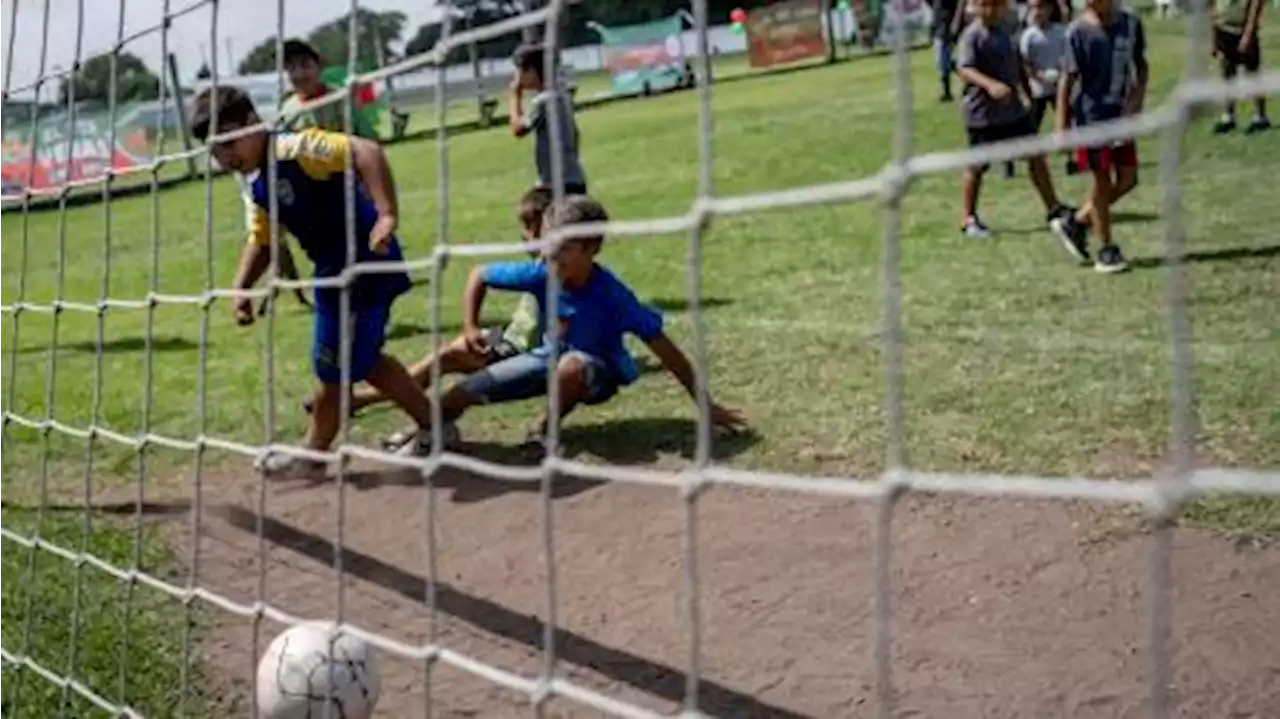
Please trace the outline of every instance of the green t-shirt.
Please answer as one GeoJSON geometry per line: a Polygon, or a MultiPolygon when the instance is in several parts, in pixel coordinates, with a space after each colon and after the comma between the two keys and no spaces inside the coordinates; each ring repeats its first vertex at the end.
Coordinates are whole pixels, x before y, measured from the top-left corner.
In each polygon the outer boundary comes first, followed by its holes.
{"type": "MultiPolygon", "coordinates": [[[[303,112],[289,123],[289,129],[296,131],[310,127],[314,127],[335,132],[344,132],[343,110],[346,101],[339,101],[303,112]]],[[[377,140],[378,136],[362,112],[354,111],[352,121],[352,134],[358,137],[377,140]]],[[[303,103],[304,99],[294,92],[281,105],[281,112],[293,110],[303,103]]],[[[329,88],[330,92],[336,88],[329,88]]]]}
{"type": "Polygon", "coordinates": [[[535,297],[530,294],[523,294],[508,324],[503,332],[503,339],[521,351],[528,351],[535,348],[540,340],[539,333],[539,308],[535,297]]]}
{"type": "Polygon", "coordinates": [[[1214,6],[1215,14],[1215,23],[1222,28],[1237,33],[1243,33],[1247,19],[1247,15],[1251,0],[1215,0],[1214,6]]]}

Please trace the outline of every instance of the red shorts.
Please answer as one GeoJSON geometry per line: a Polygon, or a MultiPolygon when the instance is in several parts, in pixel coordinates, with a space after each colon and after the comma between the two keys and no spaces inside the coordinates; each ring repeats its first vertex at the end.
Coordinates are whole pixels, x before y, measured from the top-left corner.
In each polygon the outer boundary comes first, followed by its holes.
{"type": "Polygon", "coordinates": [[[1120,144],[1101,147],[1085,147],[1077,148],[1075,153],[1076,163],[1078,167],[1099,171],[1109,170],[1113,167],[1122,168],[1138,168],[1138,160],[1136,143],[1132,140],[1120,144]]]}

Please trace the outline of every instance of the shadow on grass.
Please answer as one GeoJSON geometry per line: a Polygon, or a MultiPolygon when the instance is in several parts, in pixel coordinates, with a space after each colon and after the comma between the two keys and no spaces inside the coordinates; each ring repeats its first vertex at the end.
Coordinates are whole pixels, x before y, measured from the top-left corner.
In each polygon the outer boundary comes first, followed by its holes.
{"type": "Polygon", "coordinates": [[[1160,215],[1155,213],[1115,211],[1111,213],[1112,225],[1145,223],[1160,220],[1160,215]]]}
{"type": "MultiPolygon", "coordinates": [[[[647,304],[662,312],[681,312],[690,311],[691,303],[689,299],[681,297],[660,297],[648,300],[647,304]]],[[[714,309],[732,304],[735,300],[719,297],[704,297],[699,302],[701,309],[714,309]]]]}
{"type": "MultiPolygon", "coordinates": [[[[1205,263],[1240,260],[1245,259],[1259,259],[1280,256],[1280,245],[1266,245],[1268,246],[1226,248],[1218,250],[1198,251],[1187,252],[1182,260],[1187,263],[1205,263]]],[[[1131,267],[1142,269],[1157,268],[1172,264],[1168,258],[1163,256],[1132,258],[1129,263],[1131,267]]]]}
{"type": "MultiPolygon", "coordinates": [[[[420,336],[430,336],[432,328],[429,324],[424,324],[400,322],[394,322],[387,328],[386,340],[395,340],[420,336]]],[[[461,328],[457,322],[441,323],[440,332],[442,339],[447,341],[459,332],[461,328]]]]}
{"type": "MultiPolygon", "coordinates": [[[[557,627],[554,631],[554,645],[559,659],[672,702],[682,701],[688,677],[680,669],[602,643],[590,637],[557,627]]],[[[437,580],[432,588],[436,609],[482,630],[539,651],[543,650],[545,626],[537,616],[514,610],[490,599],[475,596],[437,580]]],[[[212,510],[231,526],[249,534],[256,535],[260,526],[265,537],[274,544],[329,567],[334,563],[335,547],[329,540],[271,517],[262,517],[244,508],[228,506],[212,510]]],[[[415,603],[426,603],[427,578],[367,554],[345,547],[338,547],[344,571],[395,592],[415,603]]],[[[804,715],[766,702],[704,677],[698,684],[699,710],[717,716],[770,717],[780,719],[802,719],[804,715]]]]}
{"type": "MultiPolygon", "coordinates": [[[[691,459],[696,449],[696,425],[692,420],[665,418],[644,418],[566,427],[561,432],[562,457],[573,458],[589,455],[615,465],[641,465],[654,463],[663,455],[676,455],[691,459]]],[[[472,503],[515,492],[536,493],[541,491],[540,482],[505,480],[450,467],[439,470],[430,478],[436,487],[452,490],[451,501],[458,503],[472,503]]],[[[391,486],[422,486],[426,481],[421,473],[406,467],[351,471],[346,476],[347,486],[359,491],[391,486]]],[[[489,442],[464,443],[457,449],[459,453],[496,464],[511,466],[537,466],[538,459],[521,446],[489,442]]],[[[725,459],[742,453],[759,441],[758,435],[748,431],[713,438],[712,455],[713,459],[725,459]]],[[[552,499],[570,497],[602,485],[604,481],[558,476],[551,485],[552,499]]],[[[332,477],[305,486],[334,481],[332,477]]]]}
{"type": "MultiPolygon", "coordinates": [[[[135,352],[143,352],[147,350],[146,337],[125,337],[104,342],[102,348],[104,354],[135,352]]],[[[193,351],[198,349],[198,344],[182,337],[153,337],[152,350],[158,352],[193,351]]],[[[59,351],[94,354],[99,350],[96,340],[86,340],[84,341],[57,344],[59,351]]],[[[48,351],[48,346],[33,345],[21,349],[20,353],[25,354],[48,351]]]]}

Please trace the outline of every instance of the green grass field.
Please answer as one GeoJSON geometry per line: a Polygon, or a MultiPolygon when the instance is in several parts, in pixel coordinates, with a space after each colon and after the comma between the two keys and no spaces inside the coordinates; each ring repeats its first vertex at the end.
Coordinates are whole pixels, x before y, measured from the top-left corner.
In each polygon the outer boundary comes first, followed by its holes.
{"type": "MultiPolygon", "coordinates": [[[[982,212],[998,235],[983,243],[958,236],[959,182],[953,174],[921,178],[904,204],[903,259],[909,459],[916,468],[1125,478],[1148,475],[1161,465],[1168,443],[1170,380],[1156,140],[1142,142],[1144,182],[1118,211],[1117,238],[1136,266],[1128,274],[1106,278],[1072,264],[1046,231],[1024,168],[1015,180],[989,175],[982,212]]],[[[744,469],[864,476],[882,469],[885,447],[880,330],[882,209],[865,204],[766,212],[716,221],[706,238],[702,278],[713,395],[748,414],[754,436],[717,444],[718,461],[744,469]]],[[[56,365],[50,365],[54,317],[30,313],[4,320],[4,406],[26,417],[52,416],[72,426],[99,423],[125,435],[149,431],[187,439],[200,433],[255,444],[264,438],[266,323],[239,329],[226,302],[211,307],[202,383],[201,312],[194,306],[161,306],[154,313],[153,401],[147,405],[146,311],[111,310],[104,316],[100,367],[95,317],[67,311],[58,318],[56,365]]],[[[1200,461],[1227,466],[1280,467],[1280,326],[1273,320],[1280,292],[1274,169],[1280,161],[1280,134],[1212,138],[1201,121],[1185,138],[1182,173],[1193,298],[1200,461]]],[[[27,302],[96,301],[105,288],[111,297],[141,299],[150,288],[177,295],[230,284],[243,236],[243,214],[232,179],[213,186],[213,235],[204,234],[204,186],[193,185],[161,194],[154,218],[150,198],[127,199],[110,205],[110,233],[102,206],[30,216],[6,215],[3,230],[3,302],[17,302],[24,271],[27,302]],[[151,276],[153,224],[159,232],[158,276],[151,276]]],[[[715,89],[715,184],[718,195],[778,190],[869,175],[888,161],[894,122],[890,63],[881,57],[719,85],[715,89]]],[[[617,219],[651,218],[687,211],[697,178],[696,95],[681,93],[581,113],[584,155],[594,190],[617,219]]],[[[610,404],[574,413],[564,435],[570,455],[590,444],[588,460],[652,464],[691,449],[694,410],[676,383],[659,372],[649,372],[610,404]]],[[[499,129],[460,136],[450,144],[450,242],[515,241],[513,204],[532,177],[531,148],[499,129]]],[[[645,298],[664,309],[673,338],[689,342],[687,236],[609,242],[602,258],[645,298]]],[[[306,422],[297,404],[311,390],[309,317],[286,298],[274,332],[278,440],[300,438],[306,422]]],[[[399,145],[388,149],[400,186],[403,240],[411,256],[432,247],[439,215],[434,142],[399,145]]],[[[44,554],[38,583],[24,589],[5,582],[4,647],[21,648],[24,615],[9,592],[37,592],[36,658],[65,668],[64,648],[47,623],[68,613],[72,565],[44,554]]],[[[955,149],[965,141],[954,106],[938,105],[930,55],[913,55],[916,151],[955,149]]],[[[1280,503],[1255,499],[1220,499],[1198,504],[1187,513],[1197,523],[1260,535],[1280,534],[1280,503]]],[[[7,502],[33,504],[43,444],[36,433],[10,425],[4,449],[4,490],[7,502]]],[[[429,287],[424,284],[396,305],[389,349],[407,361],[427,350],[429,287]]],[[[532,404],[478,410],[462,421],[465,439],[515,444],[538,408],[532,404]]],[[[76,499],[83,486],[85,442],[53,433],[49,438],[48,484],[51,497],[76,499]]],[[[1177,26],[1157,24],[1152,29],[1153,99],[1162,98],[1176,83],[1183,53],[1177,26]]],[[[173,665],[154,652],[150,662],[129,664],[129,697],[171,701],[173,665]]],[[[100,441],[94,481],[101,489],[137,481],[132,451],[100,441]]],[[[451,264],[441,291],[446,334],[456,332],[466,261],[451,264]]],[[[352,436],[369,444],[402,421],[395,411],[380,408],[359,419],[352,436]]],[[[195,459],[168,451],[152,459],[149,481],[157,485],[195,459]]],[[[173,626],[174,616],[137,611],[132,631],[173,626]]],[[[25,551],[6,543],[3,567],[11,578],[26,567],[25,551]]],[[[1086,190],[1085,180],[1063,176],[1057,159],[1059,191],[1075,202],[1086,190]]],[[[106,619],[82,635],[109,645],[123,635],[106,619]]],[[[79,546],[78,524],[45,527],[67,546],[79,546]]],[[[123,540],[104,527],[91,548],[108,553],[123,540]]],[[[497,323],[514,301],[492,296],[486,315],[497,323]]],[[[5,526],[30,526],[31,516],[8,511],[5,526]]],[[[112,678],[81,672],[111,697],[112,678]]],[[[211,450],[206,462],[229,461],[211,450]]],[[[22,716],[53,716],[30,708],[22,716]]]]}

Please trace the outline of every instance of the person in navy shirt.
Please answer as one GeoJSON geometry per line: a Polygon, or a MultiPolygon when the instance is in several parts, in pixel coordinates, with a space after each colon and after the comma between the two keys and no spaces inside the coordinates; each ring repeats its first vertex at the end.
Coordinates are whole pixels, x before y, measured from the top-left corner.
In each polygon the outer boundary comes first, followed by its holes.
{"type": "MultiPolygon", "coordinates": [[[[488,289],[531,293],[546,316],[548,272],[555,271],[561,282],[557,303],[558,329],[547,329],[540,346],[472,373],[442,397],[442,414],[450,424],[473,405],[514,401],[541,396],[548,391],[548,356],[555,341],[560,352],[554,380],[558,382],[562,417],[580,404],[592,405],[605,402],[638,378],[638,365],[624,344],[624,335],[631,334],[642,340],[692,397],[696,397],[694,371],[686,355],[664,332],[663,318],[656,310],[640,302],[630,288],[610,270],[595,261],[604,237],[565,239],[548,259],[491,263],[472,270],[464,295],[463,333],[466,341],[482,352],[486,337],[479,318],[488,289]]],[[[547,214],[546,229],[575,224],[605,222],[609,217],[600,203],[584,195],[574,195],[553,206],[547,214]]],[[[715,426],[734,431],[746,427],[741,413],[710,402],[710,418],[715,426]]],[[[544,415],[530,434],[530,447],[538,450],[549,419],[544,415]]],[[[452,426],[446,429],[447,436],[455,436],[452,426]]]]}
{"type": "MultiPolygon", "coordinates": [[[[242,252],[234,287],[249,290],[271,265],[271,224],[267,209],[274,194],[279,224],[294,236],[313,264],[317,278],[339,277],[351,264],[400,261],[402,256],[396,234],[398,206],[394,183],[385,154],[376,142],[313,128],[272,137],[265,129],[213,143],[212,154],[222,167],[245,175],[251,199],[249,239],[242,252]],[[349,161],[356,176],[354,196],[348,201],[343,174],[349,161]],[[350,215],[355,229],[354,247],[349,247],[347,220],[350,215]],[[274,153],[274,186],[268,183],[268,161],[274,153]]],[[[393,302],[410,288],[409,276],[402,270],[359,274],[347,285],[347,321],[344,333],[341,288],[325,287],[315,291],[313,367],[320,384],[313,398],[307,445],[311,450],[328,451],[340,428],[339,412],[343,380],[343,335],[347,341],[348,382],[366,381],[388,396],[422,427],[430,423],[431,404],[400,362],[383,351],[386,324],[393,302]]],[[[202,91],[195,99],[189,125],[198,139],[259,125],[260,119],[246,93],[232,86],[202,91]],[[216,110],[217,128],[212,121],[216,110]]],[[[311,477],[325,474],[322,463],[286,455],[269,455],[261,466],[266,472],[311,477]]],[[[249,297],[239,297],[233,305],[237,321],[246,326],[255,320],[249,297]]],[[[430,443],[430,434],[420,430],[414,435],[419,443],[430,443]]]]}

